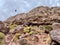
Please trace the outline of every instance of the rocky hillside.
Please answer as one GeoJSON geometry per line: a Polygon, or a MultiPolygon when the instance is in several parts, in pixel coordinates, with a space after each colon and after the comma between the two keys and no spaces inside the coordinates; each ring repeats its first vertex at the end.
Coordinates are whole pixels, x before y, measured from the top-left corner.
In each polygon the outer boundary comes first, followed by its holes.
{"type": "Polygon", "coordinates": [[[14,16],[10,17],[6,20],[2,22],[1,20],[0,23],[0,45],[60,45],[60,7],[47,7],[42,6],[35,8],[30,11],[31,12],[26,13],[18,14],[14,16]]]}

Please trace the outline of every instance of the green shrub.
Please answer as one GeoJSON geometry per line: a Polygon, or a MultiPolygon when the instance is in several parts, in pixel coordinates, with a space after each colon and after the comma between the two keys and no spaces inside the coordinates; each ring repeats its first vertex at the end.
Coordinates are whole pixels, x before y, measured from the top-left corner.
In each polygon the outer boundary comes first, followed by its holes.
{"type": "Polygon", "coordinates": [[[30,31],[29,34],[32,35],[33,33],[33,31],[30,31]]]}
{"type": "Polygon", "coordinates": [[[0,45],[3,45],[4,44],[4,40],[5,36],[4,33],[0,32],[0,45]]]}
{"type": "Polygon", "coordinates": [[[25,27],[24,30],[25,33],[29,33],[31,31],[31,27],[25,27]]]}
{"type": "Polygon", "coordinates": [[[0,39],[4,39],[5,35],[4,33],[0,32],[0,39]]]}
{"type": "Polygon", "coordinates": [[[44,28],[50,31],[52,30],[52,26],[50,25],[43,25],[44,28]]]}
{"type": "Polygon", "coordinates": [[[10,24],[10,29],[12,29],[17,25],[15,24],[11,25],[10,24]]]}
{"type": "Polygon", "coordinates": [[[21,34],[20,33],[16,33],[14,36],[14,41],[18,41],[18,39],[21,34]]]}

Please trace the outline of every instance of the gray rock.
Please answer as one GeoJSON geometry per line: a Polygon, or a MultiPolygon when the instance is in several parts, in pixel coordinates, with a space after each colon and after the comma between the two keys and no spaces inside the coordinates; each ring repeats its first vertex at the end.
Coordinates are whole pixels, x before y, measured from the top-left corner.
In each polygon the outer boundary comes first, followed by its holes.
{"type": "Polygon", "coordinates": [[[53,30],[58,29],[60,29],[60,23],[53,23],[52,26],[53,30]]]}
{"type": "Polygon", "coordinates": [[[53,40],[58,42],[59,44],[60,42],[60,29],[55,29],[57,30],[52,30],[50,33],[51,37],[53,40]]]}

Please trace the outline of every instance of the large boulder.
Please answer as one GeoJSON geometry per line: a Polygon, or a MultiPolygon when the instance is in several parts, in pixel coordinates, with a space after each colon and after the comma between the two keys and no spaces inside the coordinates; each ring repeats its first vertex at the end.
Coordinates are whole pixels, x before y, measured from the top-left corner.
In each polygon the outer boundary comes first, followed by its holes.
{"type": "Polygon", "coordinates": [[[60,23],[53,23],[52,26],[53,30],[58,29],[60,29],[60,23]]]}
{"type": "Polygon", "coordinates": [[[52,40],[56,41],[56,42],[60,43],[60,29],[55,29],[57,30],[52,30],[50,33],[52,40]]]}

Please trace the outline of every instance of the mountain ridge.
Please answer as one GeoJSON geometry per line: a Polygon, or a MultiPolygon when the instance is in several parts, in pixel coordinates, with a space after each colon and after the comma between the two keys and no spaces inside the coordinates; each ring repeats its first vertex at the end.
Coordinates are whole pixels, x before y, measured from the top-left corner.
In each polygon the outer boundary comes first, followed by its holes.
{"type": "Polygon", "coordinates": [[[24,13],[18,14],[14,16],[10,17],[6,20],[4,21],[0,21],[0,39],[5,40],[4,42],[6,42],[3,44],[8,45],[12,45],[10,44],[15,45],[60,45],[60,7],[50,7],[44,6],[40,6],[35,8],[34,9],[27,13],[24,13]]]}
{"type": "MultiPolygon", "coordinates": [[[[44,22],[45,19],[49,21],[50,19],[53,24],[53,21],[51,20],[60,20],[59,16],[60,18],[59,13],[60,15],[60,7],[49,7],[51,8],[44,6],[46,7],[42,6],[38,6],[40,7],[37,7],[31,10],[30,12],[26,13],[18,14],[7,19],[5,22],[13,22],[15,20],[19,20],[22,22],[25,22],[26,19],[26,22],[31,22],[27,20],[31,17],[32,18],[34,18],[35,15],[36,18],[39,17],[41,19],[40,22],[44,22]],[[23,21],[20,20],[25,20],[23,21]]],[[[37,19],[37,20],[38,20],[39,19],[37,19]]]]}

